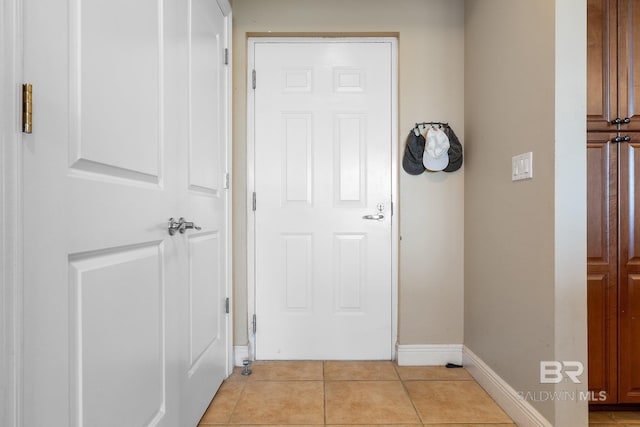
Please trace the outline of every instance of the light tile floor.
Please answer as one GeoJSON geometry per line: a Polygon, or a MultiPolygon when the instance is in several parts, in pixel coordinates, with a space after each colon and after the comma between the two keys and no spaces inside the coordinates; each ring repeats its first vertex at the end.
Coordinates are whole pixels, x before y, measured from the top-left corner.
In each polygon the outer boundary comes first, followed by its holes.
{"type": "Polygon", "coordinates": [[[363,426],[368,425],[402,427],[414,427],[422,425],[456,427],[507,427],[516,425],[472,378],[465,369],[448,369],[444,367],[400,367],[392,362],[328,362],[257,362],[252,365],[253,374],[247,377],[240,375],[240,367],[223,384],[200,422],[200,427],[219,425],[235,427],[240,425],[287,426],[329,425],[333,427],[363,426]]]}

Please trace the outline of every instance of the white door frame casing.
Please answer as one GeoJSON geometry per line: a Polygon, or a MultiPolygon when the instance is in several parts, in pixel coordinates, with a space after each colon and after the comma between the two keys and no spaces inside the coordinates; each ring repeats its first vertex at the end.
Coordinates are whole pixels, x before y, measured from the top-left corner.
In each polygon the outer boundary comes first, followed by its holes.
{"type": "Polygon", "coordinates": [[[22,268],[22,257],[21,234],[22,226],[21,203],[21,130],[21,108],[20,103],[22,67],[22,3],[18,0],[0,0],[0,56],[3,60],[0,69],[0,141],[0,211],[0,426],[17,427],[22,424],[21,419],[21,358],[22,302],[21,298],[22,268]]]}
{"type": "Polygon", "coordinates": [[[229,0],[216,0],[225,18],[225,37],[224,44],[228,52],[228,61],[224,68],[225,74],[224,78],[225,84],[225,114],[224,123],[226,127],[224,134],[226,158],[225,163],[226,171],[229,177],[228,187],[225,194],[226,202],[225,222],[226,234],[225,248],[226,252],[226,265],[225,290],[226,294],[229,299],[229,310],[226,321],[226,342],[227,350],[226,367],[227,375],[231,375],[234,365],[233,342],[233,304],[232,273],[233,263],[232,252],[233,254],[232,223],[233,214],[232,207],[232,183],[230,178],[232,174],[232,104],[233,84],[232,80],[233,76],[232,61],[232,41],[233,37],[232,28],[233,17],[232,12],[232,8],[229,0]]]}
{"type": "MultiPolygon", "coordinates": [[[[216,0],[225,18],[225,27],[224,31],[225,35],[224,45],[227,50],[228,60],[224,68],[225,74],[224,78],[225,84],[225,114],[224,123],[226,127],[224,134],[224,138],[226,157],[225,162],[226,172],[230,178],[232,175],[232,100],[233,88],[232,49],[232,41],[233,37],[232,28],[233,17],[232,12],[232,8],[229,0],[216,0]]],[[[225,234],[226,266],[225,289],[226,295],[229,299],[228,308],[229,312],[226,319],[226,370],[228,376],[232,373],[234,365],[233,342],[233,304],[232,273],[233,263],[232,252],[233,254],[232,223],[233,214],[232,207],[232,183],[229,177],[228,187],[225,194],[226,202],[225,234]]]]}
{"type": "Polygon", "coordinates": [[[232,167],[233,163],[232,148],[232,117],[233,107],[232,102],[233,92],[232,43],[233,38],[232,27],[233,18],[231,5],[228,0],[216,0],[221,9],[225,17],[225,44],[227,51],[227,63],[225,67],[225,91],[224,95],[226,99],[225,124],[226,128],[224,134],[226,150],[226,169],[229,179],[226,194],[226,216],[225,220],[226,236],[225,249],[226,247],[226,294],[229,299],[228,311],[226,322],[227,358],[226,362],[227,376],[232,373],[234,365],[233,340],[233,318],[234,314],[233,307],[233,239],[232,232],[233,226],[232,221],[233,217],[232,202],[232,167]]]}
{"type": "Polygon", "coordinates": [[[354,42],[390,43],[392,52],[391,67],[392,104],[391,131],[392,136],[391,143],[391,195],[393,213],[392,217],[391,248],[391,318],[392,324],[390,345],[392,357],[395,361],[398,331],[398,293],[399,255],[398,186],[398,146],[399,142],[398,133],[398,39],[393,37],[252,37],[248,38],[247,79],[247,262],[247,302],[249,349],[249,358],[255,360],[255,340],[253,324],[256,304],[255,297],[256,289],[255,264],[256,260],[255,245],[255,216],[252,207],[255,188],[255,93],[252,86],[252,72],[255,66],[255,47],[257,43],[273,43],[310,42],[315,43],[354,42]]]}
{"type": "MultiPolygon", "coordinates": [[[[0,0],[0,56],[3,60],[0,69],[0,149],[0,425],[8,427],[22,427],[22,348],[22,275],[23,253],[22,230],[22,179],[21,86],[23,82],[23,13],[21,0],[0,0]]],[[[232,9],[228,0],[216,0],[225,16],[225,42],[229,56],[225,79],[226,112],[225,119],[226,170],[232,177],[232,60],[232,9]]],[[[227,349],[226,370],[229,375],[233,368],[233,343],[232,258],[232,219],[231,182],[226,196],[228,200],[225,220],[227,229],[225,246],[227,253],[226,293],[230,301],[226,325],[227,339],[227,349]]]]}

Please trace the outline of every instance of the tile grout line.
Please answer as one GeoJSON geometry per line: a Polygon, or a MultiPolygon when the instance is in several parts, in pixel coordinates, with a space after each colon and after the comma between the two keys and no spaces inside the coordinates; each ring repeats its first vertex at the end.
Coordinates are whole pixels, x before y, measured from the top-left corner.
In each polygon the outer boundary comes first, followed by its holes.
{"type": "Polygon", "coordinates": [[[248,377],[246,380],[242,380],[243,386],[242,384],[242,389],[238,396],[234,405],[230,413],[228,418],[227,425],[231,424],[231,421],[239,403],[244,393],[249,380],[248,377]]]}
{"type": "Polygon", "coordinates": [[[323,392],[323,414],[324,424],[326,427],[327,423],[327,405],[326,386],[325,367],[326,361],[322,361],[322,370],[323,392]]]}
{"type": "Polygon", "coordinates": [[[421,415],[412,398],[406,387],[405,380],[403,379],[399,369],[399,365],[397,363],[397,359],[393,365],[394,369],[399,379],[403,389],[413,408],[419,420],[421,425],[425,426],[424,420],[423,420],[421,415]]]}
{"type": "Polygon", "coordinates": [[[398,374],[401,384],[405,393],[411,404],[419,420],[422,425],[425,425],[425,422],[422,417],[421,414],[416,406],[416,405],[407,388],[405,382],[400,375],[399,371],[398,374]]]}

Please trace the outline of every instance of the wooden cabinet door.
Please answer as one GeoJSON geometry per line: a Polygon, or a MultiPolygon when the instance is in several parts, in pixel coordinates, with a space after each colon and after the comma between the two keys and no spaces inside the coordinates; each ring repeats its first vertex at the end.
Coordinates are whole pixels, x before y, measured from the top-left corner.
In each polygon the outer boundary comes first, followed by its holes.
{"type": "Polygon", "coordinates": [[[617,283],[617,215],[616,211],[617,199],[617,145],[610,142],[616,135],[615,133],[589,133],[587,140],[588,181],[587,210],[588,223],[587,230],[587,285],[588,307],[588,354],[589,390],[594,391],[596,396],[601,390],[607,393],[606,401],[592,403],[609,404],[617,402],[617,283]]]}
{"type": "Polygon", "coordinates": [[[619,143],[619,268],[618,277],[619,299],[619,328],[618,332],[619,340],[618,348],[619,352],[618,375],[620,403],[640,403],[640,169],[640,133],[630,134],[631,141],[619,143]]]}
{"type": "Polygon", "coordinates": [[[630,119],[630,123],[621,125],[622,131],[640,131],[640,125],[640,9],[640,0],[618,0],[617,20],[618,24],[617,48],[618,62],[617,78],[618,82],[618,117],[630,119]]]}
{"type": "Polygon", "coordinates": [[[618,115],[618,102],[617,89],[618,83],[617,60],[617,0],[588,0],[587,5],[588,10],[587,33],[587,128],[591,131],[613,131],[617,127],[611,123],[618,115]]]}

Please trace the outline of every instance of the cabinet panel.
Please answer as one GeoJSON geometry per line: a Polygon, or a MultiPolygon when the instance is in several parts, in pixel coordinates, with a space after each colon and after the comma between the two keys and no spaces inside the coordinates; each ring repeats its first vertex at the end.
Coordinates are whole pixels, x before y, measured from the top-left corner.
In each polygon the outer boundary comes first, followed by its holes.
{"type": "Polygon", "coordinates": [[[605,273],[588,274],[587,281],[588,325],[589,332],[588,341],[588,373],[589,389],[597,397],[603,390],[607,395],[607,400],[591,402],[593,404],[609,404],[617,402],[617,381],[616,334],[616,302],[615,281],[611,279],[610,275],[605,273]]]}
{"type": "Polygon", "coordinates": [[[622,125],[622,129],[627,131],[640,130],[640,36],[640,0],[618,0],[618,34],[617,38],[618,72],[618,117],[631,119],[631,123],[622,125]]]}
{"type": "Polygon", "coordinates": [[[616,145],[610,142],[617,134],[610,133],[592,133],[588,133],[587,152],[587,186],[588,190],[587,201],[588,224],[587,237],[587,252],[588,264],[593,267],[598,266],[604,266],[608,269],[617,262],[616,251],[616,230],[617,216],[616,212],[617,198],[617,150],[616,145]]]}
{"type": "Polygon", "coordinates": [[[620,336],[618,382],[619,380],[619,403],[640,403],[640,339],[640,285],[640,274],[629,274],[621,276],[620,285],[621,298],[620,309],[620,327],[619,332],[620,336]]]}
{"type": "Polygon", "coordinates": [[[640,172],[637,168],[640,164],[640,133],[623,134],[623,137],[631,138],[629,143],[619,143],[619,187],[620,233],[620,265],[631,272],[640,272],[640,227],[637,227],[640,213],[640,172]]]}
{"type": "Polygon", "coordinates": [[[640,227],[637,226],[640,220],[640,174],[636,166],[640,164],[640,133],[630,134],[631,142],[620,144],[619,149],[619,234],[619,311],[619,365],[618,369],[619,387],[619,402],[624,403],[640,403],[640,227]]]}
{"type": "Polygon", "coordinates": [[[617,145],[610,142],[617,134],[599,133],[589,133],[587,141],[587,178],[588,182],[587,207],[588,224],[587,229],[587,267],[588,325],[589,389],[597,394],[602,391],[607,392],[607,400],[593,403],[605,404],[616,403],[617,399],[617,260],[617,145]]]}
{"type": "Polygon", "coordinates": [[[587,5],[588,10],[587,33],[587,126],[589,130],[615,130],[615,126],[610,123],[617,115],[618,108],[617,89],[617,0],[588,0],[587,5]]]}

